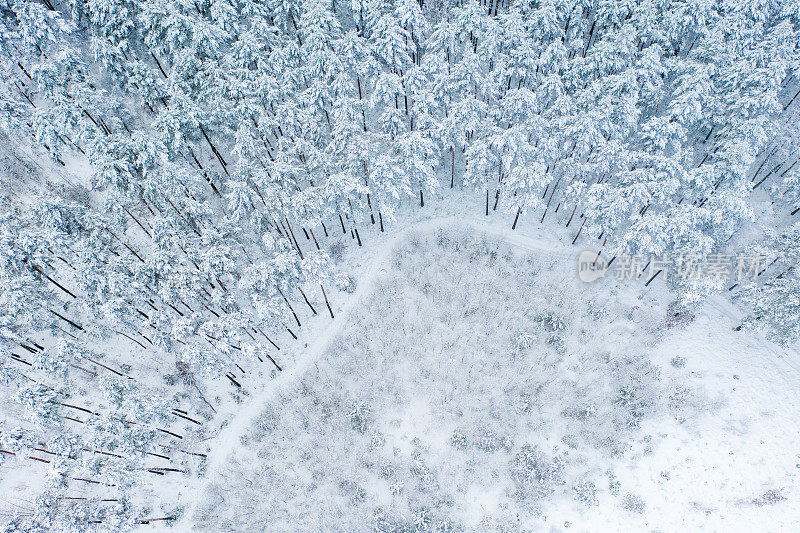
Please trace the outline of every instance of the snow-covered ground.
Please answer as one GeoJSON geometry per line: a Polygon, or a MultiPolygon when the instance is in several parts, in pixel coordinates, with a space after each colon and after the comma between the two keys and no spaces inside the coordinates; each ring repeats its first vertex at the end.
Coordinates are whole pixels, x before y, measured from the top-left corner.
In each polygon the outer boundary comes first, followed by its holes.
{"type": "Polygon", "coordinates": [[[800,520],[797,502],[800,461],[799,359],[756,337],[732,330],[738,323],[735,309],[721,298],[709,301],[694,317],[673,313],[671,294],[662,283],[605,279],[589,285],[577,280],[578,247],[566,246],[556,230],[523,220],[513,233],[507,220],[468,216],[438,218],[419,210],[385,234],[365,232],[365,248],[350,247],[341,254],[340,268],[354,277],[352,294],[336,294],[333,320],[317,317],[294,347],[282,352],[286,369],[244,402],[209,442],[209,460],[204,477],[190,479],[178,497],[186,509],[176,528],[213,531],[408,531],[632,530],[791,531],[800,520]]]}
{"type": "Polygon", "coordinates": [[[799,0],[622,2],[502,1],[158,1],[63,2],[13,0],[0,13],[0,398],[0,532],[176,531],[799,531],[800,399],[800,17],[799,0]],[[579,280],[578,258],[627,262],[626,251],[663,268],[633,267],[634,279],[579,280]]]}

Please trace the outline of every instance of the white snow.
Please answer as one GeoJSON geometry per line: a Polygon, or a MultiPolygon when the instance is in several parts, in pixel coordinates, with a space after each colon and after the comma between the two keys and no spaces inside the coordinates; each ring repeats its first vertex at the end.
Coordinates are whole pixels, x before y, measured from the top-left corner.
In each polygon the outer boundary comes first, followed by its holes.
{"type": "Polygon", "coordinates": [[[735,530],[767,526],[771,530],[789,530],[800,518],[792,502],[797,492],[800,454],[796,443],[800,406],[794,392],[800,383],[796,356],[747,333],[734,332],[735,310],[722,299],[711,300],[695,318],[671,326],[670,293],[662,287],[643,289],[642,283],[607,280],[583,285],[575,276],[576,249],[561,245],[553,234],[523,225],[515,232],[484,222],[446,216],[403,226],[369,252],[354,291],[335,312],[336,316],[283,373],[244,406],[211,443],[208,474],[186,490],[188,505],[178,528],[206,530],[321,530],[362,531],[416,524],[459,526],[471,531],[564,528],[579,530],[735,530]],[[537,447],[547,462],[560,457],[564,465],[550,483],[515,483],[514,464],[525,444],[537,447]],[[643,401],[638,428],[625,424],[629,407],[617,400],[621,384],[636,385],[643,401]],[[555,348],[546,341],[551,319],[539,316],[543,310],[555,311],[565,324],[564,345],[555,348]],[[574,486],[594,482],[597,503],[588,505],[576,500],[574,486]],[[466,247],[466,251],[443,250],[435,241],[443,237],[466,247]],[[486,260],[487,254],[497,254],[497,265],[469,265],[486,260]],[[610,354],[614,373],[602,367],[601,354],[610,354]],[[592,405],[593,413],[581,420],[580,408],[592,405]],[[513,355],[515,341],[531,348],[513,355]],[[532,398],[533,411],[520,407],[532,398]]]}

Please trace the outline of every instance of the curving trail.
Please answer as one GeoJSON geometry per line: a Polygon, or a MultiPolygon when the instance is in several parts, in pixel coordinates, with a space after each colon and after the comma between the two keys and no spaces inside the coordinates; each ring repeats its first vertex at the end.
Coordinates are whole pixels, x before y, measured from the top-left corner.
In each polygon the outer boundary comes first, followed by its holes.
{"type": "Polygon", "coordinates": [[[485,222],[470,221],[457,217],[436,217],[388,233],[388,237],[378,245],[369,264],[358,281],[356,291],[348,297],[343,306],[335,310],[335,318],[309,343],[309,347],[294,362],[290,367],[286,368],[262,391],[247,402],[211,442],[207,470],[204,477],[191,479],[186,491],[190,499],[181,518],[174,526],[178,531],[193,531],[194,516],[203,495],[233,452],[242,446],[240,439],[252,425],[266,403],[274,399],[281,389],[293,384],[297,378],[303,375],[326,350],[331,342],[342,330],[348,321],[351,312],[373,288],[375,280],[396,246],[411,234],[428,232],[448,226],[468,227],[478,232],[493,236],[519,248],[530,251],[543,251],[566,256],[577,254],[574,249],[558,241],[556,236],[541,229],[537,229],[535,238],[510,229],[485,222]]]}

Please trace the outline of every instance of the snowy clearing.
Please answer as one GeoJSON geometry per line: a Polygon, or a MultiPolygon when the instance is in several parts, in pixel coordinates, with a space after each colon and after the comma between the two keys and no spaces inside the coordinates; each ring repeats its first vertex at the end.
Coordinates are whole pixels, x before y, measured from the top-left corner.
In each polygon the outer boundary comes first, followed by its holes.
{"type": "Polygon", "coordinates": [[[671,326],[664,291],[641,291],[641,286],[608,280],[589,285],[576,280],[574,256],[560,246],[511,246],[494,236],[430,222],[428,231],[405,232],[385,244],[389,256],[375,258],[344,311],[292,372],[250,405],[229,429],[232,433],[212,455],[212,473],[194,515],[194,527],[207,530],[334,531],[520,530],[553,527],[664,528],[759,524],[780,505],[785,526],[798,519],[787,498],[796,487],[798,451],[793,442],[800,406],[791,391],[800,381],[795,370],[787,370],[780,417],[768,416],[781,392],[755,394],[763,367],[751,363],[769,348],[749,336],[748,346],[732,346],[725,318],[711,307],[690,323],[671,326]]]}

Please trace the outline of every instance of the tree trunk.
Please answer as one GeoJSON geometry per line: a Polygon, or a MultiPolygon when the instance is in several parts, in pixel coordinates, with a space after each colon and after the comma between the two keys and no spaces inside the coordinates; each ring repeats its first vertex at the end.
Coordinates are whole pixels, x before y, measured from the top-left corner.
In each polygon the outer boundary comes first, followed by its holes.
{"type": "Polygon", "coordinates": [[[576,204],[571,215],[570,216],[568,221],[565,227],[567,227],[568,228],[572,220],[577,207],[577,204],[576,204]]]}
{"type": "Polygon", "coordinates": [[[320,284],[321,289],[324,297],[325,302],[330,314],[332,319],[334,318],[334,314],[333,312],[330,304],[323,286],[320,284]]]}
{"type": "Polygon", "coordinates": [[[305,301],[312,311],[313,315],[317,315],[317,313],[315,309],[308,299],[301,287],[298,286],[298,289],[305,301]]]}
{"type": "Polygon", "coordinates": [[[573,246],[575,244],[579,236],[586,221],[586,218],[584,218],[582,223],[580,227],[578,232],[572,242],[573,246]]]}
{"type": "Polygon", "coordinates": [[[451,145],[450,149],[451,153],[451,179],[450,188],[452,189],[454,186],[454,146],[451,145]]]}
{"type": "Polygon", "coordinates": [[[649,286],[649,284],[664,270],[660,269],[645,283],[645,286],[649,286]]]}

